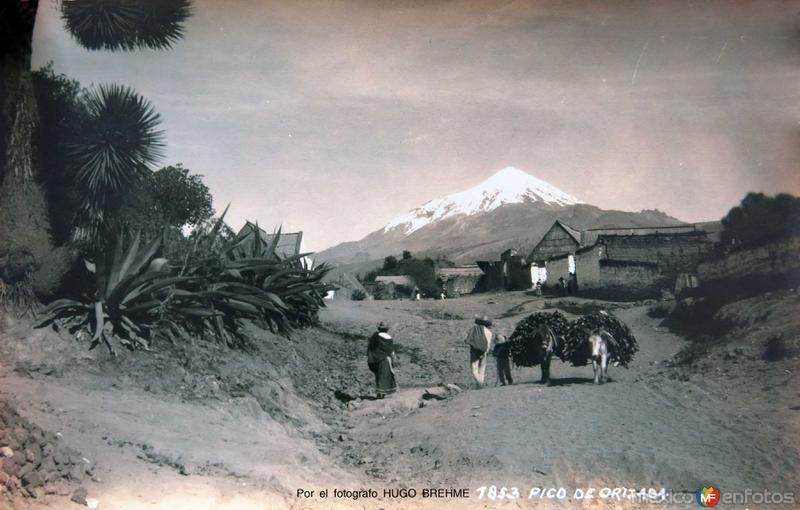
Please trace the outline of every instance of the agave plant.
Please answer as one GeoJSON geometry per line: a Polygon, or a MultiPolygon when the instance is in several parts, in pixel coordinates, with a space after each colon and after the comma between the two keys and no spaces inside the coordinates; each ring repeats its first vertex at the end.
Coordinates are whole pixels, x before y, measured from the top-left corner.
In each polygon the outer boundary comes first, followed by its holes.
{"type": "Polygon", "coordinates": [[[148,349],[153,333],[153,328],[157,325],[170,291],[177,284],[192,281],[191,277],[174,275],[169,269],[166,259],[155,258],[162,242],[159,238],[141,248],[138,234],[127,249],[123,251],[122,240],[118,240],[114,250],[102,264],[86,261],[87,269],[94,274],[99,286],[96,295],[81,301],[69,299],[59,299],[48,305],[43,312],[44,317],[39,327],[56,322],[74,332],[89,332],[91,336],[91,349],[104,342],[110,352],[115,353],[112,339],[116,339],[121,345],[130,349],[148,349]]]}
{"type": "Polygon", "coordinates": [[[320,307],[325,306],[322,297],[326,288],[322,279],[329,269],[323,265],[312,269],[303,264],[305,254],[282,258],[276,252],[280,231],[267,244],[256,229],[255,238],[250,240],[224,237],[224,215],[208,230],[195,233],[193,247],[180,264],[170,265],[164,258],[156,258],[161,242],[159,238],[142,249],[137,235],[126,251],[118,240],[112,253],[87,266],[95,273],[98,291],[95,296],[81,301],[64,299],[55,301],[47,307],[41,326],[54,322],[74,332],[89,331],[93,347],[103,342],[113,353],[114,339],[127,348],[148,348],[155,338],[165,338],[174,342],[200,337],[211,337],[232,347],[247,347],[246,328],[249,324],[288,336],[293,329],[313,323],[320,307]]]}
{"type": "Polygon", "coordinates": [[[168,49],[183,36],[185,20],[191,15],[191,1],[184,0],[62,0],[61,5],[62,17],[67,28],[79,44],[90,50],[131,50],[139,48],[168,49]]]}
{"type": "Polygon", "coordinates": [[[275,251],[280,239],[279,230],[267,244],[256,225],[252,236],[224,241],[219,236],[219,223],[209,233],[201,235],[196,244],[215,247],[209,256],[194,258],[184,267],[184,274],[201,278],[206,284],[202,287],[181,285],[182,294],[174,298],[174,306],[169,307],[173,315],[169,323],[169,331],[183,335],[187,329],[211,335],[232,346],[245,346],[244,324],[249,323],[288,336],[293,329],[311,324],[315,320],[318,309],[324,305],[322,297],[325,286],[321,280],[329,270],[324,265],[311,270],[302,263],[307,253],[283,258],[275,251]]]}
{"type": "Polygon", "coordinates": [[[163,156],[163,131],[157,130],[161,119],[150,103],[130,88],[117,85],[102,85],[86,96],[87,118],[81,133],[69,146],[69,155],[75,170],[75,184],[84,197],[80,206],[73,239],[80,244],[96,248],[109,229],[109,218],[112,214],[116,198],[163,156]]]}

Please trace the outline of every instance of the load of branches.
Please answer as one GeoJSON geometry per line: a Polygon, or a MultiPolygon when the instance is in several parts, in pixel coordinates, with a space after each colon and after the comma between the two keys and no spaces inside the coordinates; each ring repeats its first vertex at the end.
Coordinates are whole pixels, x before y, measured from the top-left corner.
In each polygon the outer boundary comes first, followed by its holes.
{"type": "MultiPolygon", "coordinates": [[[[511,345],[510,352],[515,365],[529,367],[539,365],[545,359],[548,337],[542,334],[542,325],[547,326],[557,338],[562,338],[566,334],[569,325],[567,319],[559,312],[555,311],[551,313],[533,313],[518,323],[510,338],[511,345]]],[[[554,354],[561,357],[558,346],[564,342],[557,342],[554,354]]]]}
{"type": "Polygon", "coordinates": [[[601,310],[582,317],[570,323],[567,332],[561,359],[569,362],[574,366],[582,366],[586,365],[591,355],[591,348],[589,342],[589,336],[599,332],[607,343],[611,361],[620,363],[627,368],[634,355],[638,350],[638,344],[630,328],[622,321],[613,315],[601,310]]]}

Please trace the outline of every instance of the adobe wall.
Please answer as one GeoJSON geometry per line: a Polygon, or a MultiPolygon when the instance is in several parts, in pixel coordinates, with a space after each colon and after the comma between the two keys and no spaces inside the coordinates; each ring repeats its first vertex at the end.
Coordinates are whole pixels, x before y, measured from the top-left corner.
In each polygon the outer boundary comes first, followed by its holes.
{"type": "Polygon", "coordinates": [[[624,263],[612,263],[612,261],[601,261],[599,265],[600,286],[609,289],[617,289],[639,294],[659,294],[661,286],[666,283],[657,266],[648,264],[624,263]]]}
{"type": "Polygon", "coordinates": [[[575,256],[576,272],[579,289],[590,289],[602,287],[600,271],[600,262],[603,252],[603,247],[599,245],[595,245],[590,249],[577,252],[575,256]]]}
{"type": "MultiPolygon", "coordinates": [[[[567,256],[556,259],[548,260],[546,263],[547,278],[545,282],[546,286],[551,286],[558,285],[559,277],[563,277],[565,281],[568,281],[569,273],[569,262],[567,256]]],[[[580,279],[579,284],[580,286],[580,279]]]]}
{"type": "Polygon", "coordinates": [[[670,235],[606,236],[601,237],[606,249],[604,258],[619,260],[657,264],[665,275],[674,276],[681,272],[695,272],[699,261],[712,251],[713,244],[703,232],[670,235]]]}

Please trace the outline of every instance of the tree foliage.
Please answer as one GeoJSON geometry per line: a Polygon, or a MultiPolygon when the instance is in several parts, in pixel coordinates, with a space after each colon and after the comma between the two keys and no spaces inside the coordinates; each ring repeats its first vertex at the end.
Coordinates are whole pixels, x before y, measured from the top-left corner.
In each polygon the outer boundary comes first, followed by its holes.
{"type": "Polygon", "coordinates": [[[80,203],[76,228],[73,235],[77,243],[93,248],[100,247],[111,230],[110,218],[117,207],[120,199],[163,155],[163,131],[159,130],[160,118],[150,103],[130,88],[113,84],[100,86],[86,95],[85,101],[87,112],[81,131],[81,136],[73,139],[68,147],[70,162],[75,172],[75,185],[82,198],[80,203]]]}
{"type": "Polygon", "coordinates": [[[62,0],[61,5],[62,18],[67,28],[79,44],[90,50],[101,50],[168,49],[183,37],[185,22],[192,13],[191,2],[187,0],[62,0]]]}
{"type": "Polygon", "coordinates": [[[129,232],[140,231],[151,237],[159,234],[167,229],[177,234],[187,227],[195,228],[209,221],[213,217],[212,197],[209,189],[203,181],[201,175],[194,174],[180,164],[164,167],[154,172],[148,172],[139,179],[127,194],[118,213],[119,221],[129,232]]]}
{"type": "Polygon", "coordinates": [[[731,209],[722,220],[723,230],[721,234],[721,243],[727,248],[740,248],[756,246],[793,236],[800,235],[800,198],[787,194],[779,194],[773,197],[766,196],[762,193],[748,193],[739,205],[731,209]]]}
{"type": "Polygon", "coordinates": [[[74,186],[75,173],[74,166],[70,164],[68,147],[73,139],[81,134],[81,127],[86,123],[87,111],[81,97],[85,92],[80,83],[62,74],[55,74],[51,63],[32,74],[33,82],[39,116],[39,123],[32,139],[40,183],[46,194],[52,235],[55,243],[61,245],[69,241],[80,200],[74,186]]]}

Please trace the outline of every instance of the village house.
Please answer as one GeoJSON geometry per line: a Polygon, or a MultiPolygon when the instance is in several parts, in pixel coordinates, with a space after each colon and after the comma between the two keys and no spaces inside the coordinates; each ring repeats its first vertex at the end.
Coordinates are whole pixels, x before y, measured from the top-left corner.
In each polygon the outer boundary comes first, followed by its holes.
{"type": "Polygon", "coordinates": [[[447,297],[457,297],[461,295],[470,294],[474,292],[478,287],[479,282],[484,274],[478,265],[466,265],[462,266],[437,268],[437,282],[440,286],[447,297]]]}
{"type": "Polygon", "coordinates": [[[394,276],[376,276],[374,282],[365,283],[366,288],[375,299],[395,299],[403,297],[410,297],[411,292],[415,287],[414,283],[407,275],[398,275],[394,276]]]}
{"type": "MultiPolygon", "coordinates": [[[[275,253],[282,258],[286,258],[300,254],[303,232],[286,233],[281,232],[275,247],[275,253]]],[[[237,234],[237,240],[242,241],[245,247],[255,238],[255,231],[258,229],[260,239],[263,245],[267,247],[271,246],[275,240],[276,234],[269,234],[252,222],[247,221],[237,234]]]]}
{"type": "Polygon", "coordinates": [[[663,288],[674,290],[677,284],[681,288],[697,285],[696,273],[698,264],[712,249],[714,240],[712,235],[695,225],[647,227],[602,228],[579,231],[557,220],[531,253],[532,267],[543,270],[545,286],[555,286],[560,278],[568,280],[570,273],[575,273],[580,291],[593,293],[657,296],[663,288]]]}
{"type": "Polygon", "coordinates": [[[502,253],[499,261],[478,261],[477,264],[483,273],[483,277],[478,284],[478,290],[482,291],[501,290],[524,290],[529,289],[533,286],[531,267],[527,260],[514,249],[509,249],[502,253]]]}

